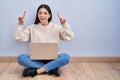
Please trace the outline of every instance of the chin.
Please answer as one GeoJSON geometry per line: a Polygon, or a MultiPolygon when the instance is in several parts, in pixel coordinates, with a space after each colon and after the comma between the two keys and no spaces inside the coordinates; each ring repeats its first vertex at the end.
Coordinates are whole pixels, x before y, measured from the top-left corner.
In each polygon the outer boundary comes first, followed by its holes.
{"type": "Polygon", "coordinates": [[[46,23],[46,21],[41,21],[41,23],[46,23]]]}

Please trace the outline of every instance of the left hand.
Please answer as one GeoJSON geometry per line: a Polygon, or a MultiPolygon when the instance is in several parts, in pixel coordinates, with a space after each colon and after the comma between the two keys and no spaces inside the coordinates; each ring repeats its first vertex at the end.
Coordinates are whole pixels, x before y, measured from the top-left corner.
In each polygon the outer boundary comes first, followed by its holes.
{"type": "Polygon", "coordinates": [[[59,19],[61,24],[63,25],[66,21],[66,19],[59,15],[61,14],[57,13],[57,15],[59,19]]]}

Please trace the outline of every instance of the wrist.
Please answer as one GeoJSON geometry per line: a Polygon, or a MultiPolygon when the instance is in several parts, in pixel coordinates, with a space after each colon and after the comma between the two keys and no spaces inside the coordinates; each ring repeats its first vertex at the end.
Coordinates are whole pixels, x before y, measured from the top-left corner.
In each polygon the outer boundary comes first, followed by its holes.
{"type": "Polygon", "coordinates": [[[20,22],[17,24],[22,25],[23,25],[23,22],[20,22]]]}

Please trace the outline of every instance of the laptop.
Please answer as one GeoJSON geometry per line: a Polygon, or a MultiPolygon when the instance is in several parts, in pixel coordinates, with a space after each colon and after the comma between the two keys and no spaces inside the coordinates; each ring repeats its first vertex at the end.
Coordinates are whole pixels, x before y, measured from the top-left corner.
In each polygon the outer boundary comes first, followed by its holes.
{"type": "Polygon", "coordinates": [[[30,59],[33,60],[49,60],[56,59],[57,58],[58,48],[58,43],[30,43],[30,59]]]}

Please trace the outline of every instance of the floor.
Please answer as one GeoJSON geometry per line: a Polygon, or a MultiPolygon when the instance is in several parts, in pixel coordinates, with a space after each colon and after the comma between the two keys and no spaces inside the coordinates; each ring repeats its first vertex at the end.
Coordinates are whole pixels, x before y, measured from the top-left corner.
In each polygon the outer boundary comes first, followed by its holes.
{"type": "Polygon", "coordinates": [[[61,76],[59,77],[53,76],[53,75],[51,76],[47,74],[43,74],[35,76],[34,78],[28,77],[25,78],[21,76],[22,70],[23,72],[24,67],[19,65],[17,62],[0,62],[0,80],[120,80],[120,63],[103,62],[79,62],[75,61],[77,62],[70,62],[69,64],[64,66],[60,68],[61,74],[61,76]]]}

